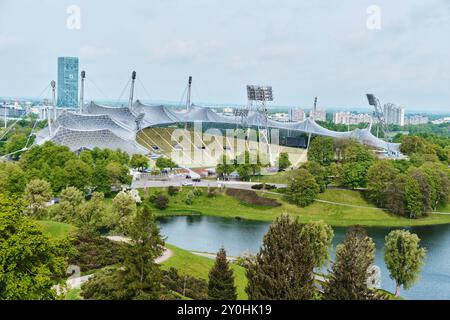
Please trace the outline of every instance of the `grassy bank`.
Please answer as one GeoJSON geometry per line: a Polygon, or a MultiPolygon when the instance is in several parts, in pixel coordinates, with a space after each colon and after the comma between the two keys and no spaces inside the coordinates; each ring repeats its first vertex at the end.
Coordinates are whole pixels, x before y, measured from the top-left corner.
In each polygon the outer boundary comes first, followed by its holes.
{"type": "MultiPolygon", "coordinates": [[[[196,255],[172,245],[166,245],[173,252],[173,256],[162,264],[163,269],[168,269],[172,267],[176,268],[182,274],[186,274],[207,280],[209,271],[214,264],[214,260],[206,257],[196,255]]],[[[247,281],[245,273],[245,269],[235,264],[231,264],[234,271],[235,279],[235,284],[237,288],[238,299],[243,300],[247,299],[247,294],[244,292],[247,281]]]]}
{"type": "MultiPolygon", "coordinates": [[[[234,198],[223,193],[219,193],[214,197],[208,197],[204,195],[197,197],[192,205],[187,205],[184,200],[189,189],[185,187],[177,195],[170,197],[169,207],[165,210],[154,209],[155,214],[164,216],[173,215],[198,214],[263,221],[271,221],[284,212],[288,213],[304,222],[321,220],[333,226],[349,226],[358,224],[364,226],[380,226],[391,227],[429,225],[450,223],[450,215],[432,214],[428,217],[419,219],[410,219],[397,216],[375,207],[364,199],[359,191],[331,189],[319,195],[318,200],[343,203],[344,205],[317,202],[305,208],[300,208],[284,201],[281,195],[265,194],[261,196],[276,199],[282,204],[276,208],[251,205],[240,202],[234,198]]],[[[154,192],[153,188],[150,192],[154,192]]]]}

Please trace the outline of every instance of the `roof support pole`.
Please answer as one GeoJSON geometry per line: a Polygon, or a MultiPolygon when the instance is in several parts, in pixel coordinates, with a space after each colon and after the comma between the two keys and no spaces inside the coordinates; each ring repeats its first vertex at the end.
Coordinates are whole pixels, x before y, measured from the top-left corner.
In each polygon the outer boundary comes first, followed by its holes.
{"type": "MultiPolygon", "coordinates": [[[[51,80],[52,94],[52,103],[53,115],[53,119],[55,122],[57,117],[56,104],[56,94],[55,90],[56,86],[56,82],[53,80],[52,82],[51,80]]],[[[50,123],[49,124],[50,126],[50,123]]]]}
{"type": "Polygon", "coordinates": [[[132,108],[134,97],[134,92],[136,76],[136,71],[133,71],[132,74],[132,79],[130,91],[129,106],[130,110],[132,108]]]}
{"type": "Polygon", "coordinates": [[[85,81],[86,73],[87,72],[83,71],[81,73],[81,82],[80,99],[80,114],[83,114],[84,102],[84,85],[85,81]]]}

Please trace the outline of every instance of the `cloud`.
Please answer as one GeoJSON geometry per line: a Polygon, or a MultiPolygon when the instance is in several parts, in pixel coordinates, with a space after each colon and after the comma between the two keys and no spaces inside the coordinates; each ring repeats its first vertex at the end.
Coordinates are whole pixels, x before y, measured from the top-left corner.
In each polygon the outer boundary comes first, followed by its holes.
{"type": "Polygon", "coordinates": [[[96,58],[98,57],[110,55],[114,53],[114,52],[111,48],[107,47],[100,47],[89,45],[85,45],[87,46],[82,46],[79,50],[79,56],[83,58],[96,58]]]}

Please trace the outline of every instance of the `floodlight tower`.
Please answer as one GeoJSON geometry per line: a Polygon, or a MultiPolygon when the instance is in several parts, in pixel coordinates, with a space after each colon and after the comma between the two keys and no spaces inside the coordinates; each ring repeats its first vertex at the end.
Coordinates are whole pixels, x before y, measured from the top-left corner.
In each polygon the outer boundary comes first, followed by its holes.
{"type": "Polygon", "coordinates": [[[267,146],[267,153],[269,157],[270,162],[272,162],[272,155],[270,145],[270,136],[268,124],[268,112],[266,102],[273,101],[273,90],[271,86],[247,85],[247,94],[249,103],[249,107],[252,108],[254,102],[256,105],[256,110],[259,116],[257,119],[258,133],[263,132],[262,137],[266,140],[267,146]]]}
{"type": "Polygon", "coordinates": [[[132,73],[130,93],[129,104],[129,108],[131,109],[133,104],[134,96],[134,92],[136,76],[136,71],[133,71],[132,73]]]}
{"type": "Polygon", "coordinates": [[[84,70],[81,73],[81,82],[80,99],[80,114],[84,113],[83,112],[84,104],[84,85],[85,81],[86,73],[84,70]]]}
{"type": "MultiPolygon", "coordinates": [[[[312,113],[311,111],[310,116],[311,120],[315,121],[315,118],[317,110],[317,105],[318,99],[316,96],[314,100],[313,108],[312,113]]],[[[307,150],[309,150],[309,147],[312,135],[310,131],[308,135],[307,150]]],[[[306,128],[307,130],[308,123],[306,123],[306,128]]]]}
{"type": "Polygon", "coordinates": [[[386,140],[387,144],[387,150],[388,154],[390,153],[389,146],[390,140],[388,124],[386,122],[383,116],[383,110],[380,101],[376,98],[374,94],[366,94],[367,98],[370,105],[374,107],[374,113],[382,130],[384,134],[384,139],[386,140]]]}

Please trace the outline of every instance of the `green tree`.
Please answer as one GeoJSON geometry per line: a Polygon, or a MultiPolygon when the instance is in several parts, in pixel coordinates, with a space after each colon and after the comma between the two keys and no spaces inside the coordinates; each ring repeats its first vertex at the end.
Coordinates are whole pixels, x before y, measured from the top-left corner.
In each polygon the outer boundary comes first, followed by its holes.
{"type": "Polygon", "coordinates": [[[67,185],[75,187],[80,190],[86,190],[89,185],[91,184],[92,180],[92,168],[87,164],[81,160],[77,159],[73,159],[75,160],[70,160],[65,163],[64,168],[66,172],[67,176],[67,185]]]}
{"type": "Polygon", "coordinates": [[[353,227],[348,230],[344,243],[337,246],[336,251],[336,257],[332,267],[329,280],[324,287],[324,294],[326,299],[331,300],[365,300],[374,298],[372,290],[368,288],[367,282],[369,273],[368,272],[369,267],[373,265],[375,254],[375,245],[372,239],[368,237],[366,231],[360,227],[353,227]]]}
{"type": "Polygon", "coordinates": [[[297,221],[293,221],[288,215],[282,215],[273,222],[263,240],[263,245],[253,261],[251,259],[247,264],[247,274],[248,282],[246,290],[250,300],[307,300],[312,298],[314,293],[314,278],[313,274],[314,262],[314,255],[311,245],[308,241],[308,237],[301,237],[301,226],[297,221]]]}
{"type": "Polygon", "coordinates": [[[281,169],[287,169],[290,165],[291,167],[291,162],[289,158],[289,153],[285,152],[281,152],[279,155],[277,163],[278,163],[278,168],[281,169]]]}
{"type": "Polygon", "coordinates": [[[322,221],[314,221],[303,225],[301,229],[300,235],[302,239],[307,237],[307,242],[312,246],[312,250],[314,259],[314,265],[316,268],[320,268],[328,262],[330,258],[330,250],[332,246],[332,241],[334,234],[332,227],[326,224],[322,221]]]}
{"type": "Polygon", "coordinates": [[[380,161],[376,161],[369,169],[366,176],[368,193],[367,191],[369,199],[375,203],[380,207],[384,207],[386,203],[387,193],[389,189],[389,185],[394,181],[395,177],[399,174],[399,170],[396,169],[391,161],[385,160],[380,161]]]}
{"type": "Polygon", "coordinates": [[[38,218],[42,213],[45,208],[46,203],[51,200],[52,196],[52,192],[50,184],[46,181],[37,179],[29,182],[25,189],[24,198],[28,204],[28,210],[31,217],[38,218]]]}
{"type": "Polygon", "coordinates": [[[423,199],[424,195],[422,194],[419,182],[415,178],[410,176],[406,176],[406,180],[404,186],[404,190],[406,207],[406,211],[409,215],[410,218],[416,218],[420,217],[423,213],[424,206],[423,199]]]}
{"type": "Polygon", "coordinates": [[[13,153],[22,149],[25,148],[28,138],[24,133],[16,133],[18,134],[14,134],[10,137],[8,139],[5,143],[4,149],[4,153],[7,154],[13,153]]]}
{"type": "Polygon", "coordinates": [[[343,170],[341,181],[343,185],[354,189],[360,187],[364,187],[366,184],[366,175],[367,171],[370,166],[370,163],[364,162],[349,162],[344,164],[342,168],[343,170]]]}
{"type": "Polygon", "coordinates": [[[233,270],[231,269],[227,260],[226,252],[224,248],[221,248],[217,254],[214,266],[213,266],[209,272],[208,291],[208,295],[209,299],[216,300],[237,300],[237,295],[236,288],[234,284],[234,279],[233,270]]]}
{"type": "Polygon", "coordinates": [[[18,195],[22,194],[26,186],[27,182],[27,178],[24,172],[20,166],[15,163],[9,162],[0,162],[0,190],[3,190],[3,192],[14,195],[18,195]]]}
{"type": "Polygon", "coordinates": [[[79,226],[83,231],[88,232],[96,232],[102,225],[104,219],[107,215],[106,214],[107,208],[104,202],[104,194],[99,192],[94,192],[90,200],[82,203],[76,215],[77,226],[79,226]]]}
{"type": "Polygon", "coordinates": [[[58,204],[60,208],[60,215],[63,221],[71,223],[77,221],[77,215],[79,211],[80,206],[84,201],[84,195],[81,191],[74,187],[68,187],[61,191],[60,198],[60,203],[58,204]]]}
{"type": "Polygon", "coordinates": [[[221,161],[219,162],[218,163],[216,167],[216,172],[219,177],[223,178],[227,178],[227,176],[231,174],[235,169],[234,163],[228,159],[226,155],[223,155],[221,161]]]}
{"type": "Polygon", "coordinates": [[[320,189],[320,192],[324,192],[326,189],[329,183],[330,183],[329,172],[328,168],[323,166],[316,162],[309,161],[302,165],[302,168],[306,170],[313,175],[320,189]]]}
{"type": "Polygon", "coordinates": [[[82,286],[82,294],[85,299],[106,300],[150,300],[159,299],[162,293],[161,283],[162,279],[162,275],[159,266],[155,263],[155,259],[163,254],[164,242],[160,235],[159,230],[148,208],[145,205],[133,218],[130,222],[128,234],[131,239],[130,244],[126,245],[123,252],[124,261],[119,268],[110,268],[102,271],[82,286]]]}
{"type": "Polygon", "coordinates": [[[29,219],[23,216],[24,206],[20,200],[0,195],[0,300],[44,300],[56,298],[56,293],[53,287],[58,279],[65,275],[68,257],[73,253],[73,249],[67,240],[52,241],[42,233],[39,227],[29,219]]]}
{"type": "Polygon", "coordinates": [[[311,141],[308,152],[308,160],[316,162],[322,165],[327,166],[331,164],[335,160],[334,144],[333,139],[328,137],[317,136],[311,141]]]}
{"type": "Polygon", "coordinates": [[[169,200],[167,196],[163,195],[159,195],[153,202],[156,208],[160,210],[165,210],[168,206],[169,200]]]}
{"type": "Polygon", "coordinates": [[[132,168],[136,168],[141,171],[143,171],[148,168],[149,164],[148,162],[148,158],[146,156],[138,154],[134,154],[131,159],[130,164],[132,168]]]}
{"type": "Polygon", "coordinates": [[[285,193],[285,197],[289,202],[301,207],[305,207],[312,203],[316,197],[320,190],[320,189],[313,175],[310,174],[306,169],[300,169],[295,171],[293,175],[290,179],[287,187],[285,193]]]}
{"type": "Polygon", "coordinates": [[[193,191],[194,190],[190,190],[186,195],[185,202],[188,205],[192,205],[194,201],[195,197],[195,195],[193,191]]]}
{"type": "Polygon", "coordinates": [[[116,230],[121,232],[124,234],[128,234],[130,222],[133,221],[137,211],[136,203],[132,196],[126,192],[120,191],[113,200],[113,205],[112,205],[114,216],[114,222],[116,230]]]}
{"type": "Polygon", "coordinates": [[[165,169],[167,168],[171,170],[177,167],[177,164],[170,159],[162,157],[161,157],[156,160],[156,166],[161,170],[165,169]]]}
{"type": "Polygon", "coordinates": [[[410,289],[417,280],[425,258],[426,252],[424,248],[421,248],[419,244],[420,240],[416,234],[412,234],[408,231],[404,230],[394,230],[387,235],[385,239],[385,247],[384,260],[390,273],[390,277],[396,282],[396,290],[395,295],[400,297],[400,289],[402,285],[406,289],[410,289]]]}

